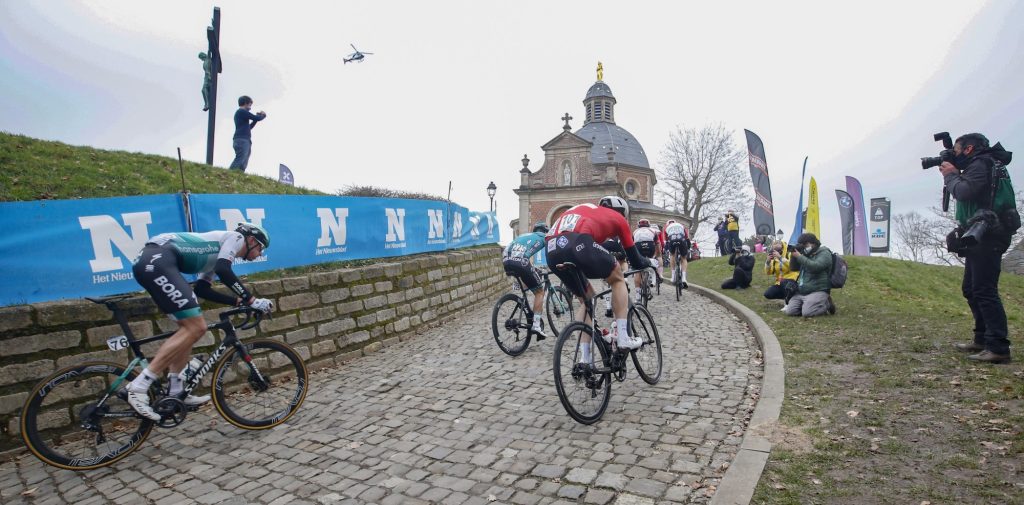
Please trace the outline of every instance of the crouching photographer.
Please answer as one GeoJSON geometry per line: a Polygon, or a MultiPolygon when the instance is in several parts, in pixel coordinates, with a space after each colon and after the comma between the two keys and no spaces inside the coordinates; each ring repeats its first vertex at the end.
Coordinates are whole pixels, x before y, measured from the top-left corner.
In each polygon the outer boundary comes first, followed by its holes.
{"type": "Polygon", "coordinates": [[[968,360],[996,364],[1009,363],[1011,359],[1006,316],[998,290],[1002,254],[1009,248],[1012,235],[1020,225],[1019,216],[1014,208],[1007,209],[999,200],[1007,188],[1013,194],[1004,166],[1010,162],[1012,153],[1008,152],[998,143],[990,148],[988,139],[980,133],[970,133],[957,138],[953,147],[952,160],[943,161],[938,168],[944,179],[944,190],[956,200],[956,216],[959,226],[947,238],[948,249],[965,258],[965,267],[961,293],[967,300],[975,321],[973,342],[955,344],[956,349],[970,353],[968,360]],[[1001,183],[1007,187],[999,191],[1001,183]]]}

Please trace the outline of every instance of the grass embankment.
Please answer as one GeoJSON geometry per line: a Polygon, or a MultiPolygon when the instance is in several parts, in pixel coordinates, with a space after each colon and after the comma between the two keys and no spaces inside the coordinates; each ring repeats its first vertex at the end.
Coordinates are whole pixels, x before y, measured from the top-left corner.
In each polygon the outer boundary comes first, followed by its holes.
{"type": "MultiPolygon", "coordinates": [[[[51,199],[98,198],[173,193],[181,191],[182,184],[177,158],[146,154],[103,150],[35,139],[0,131],[0,201],[23,201],[51,199]]],[[[193,193],[292,194],[324,194],[317,191],[285,185],[268,178],[186,161],[183,163],[186,188],[193,193]]]]}
{"type": "MultiPolygon", "coordinates": [[[[765,300],[762,295],[772,280],[763,273],[764,254],[757,255],[753,287],[746,290],[720,290],[758,313],[776,333],[785,357],[786,388],[780,424],[769,461],[756,490],[753,503],[786,504],[839,503],[1024,503],[1024,314],[1024,277],[1004,273],[999,286],[1009,323],[1014,364],[992,366],[971,363],[950,345],[972,339],[973,319],[960,290],[963,269],[880,258],[848,257],[850,272],[846,288],[832,292],[838,309],[837,315],[806,319],[785,316],[779,310],[782,302],[765,300]]],[[[733,271],[724,258],[706,258],[690,265],[689,281],[718,290],[721,283],[733,271]]]]}

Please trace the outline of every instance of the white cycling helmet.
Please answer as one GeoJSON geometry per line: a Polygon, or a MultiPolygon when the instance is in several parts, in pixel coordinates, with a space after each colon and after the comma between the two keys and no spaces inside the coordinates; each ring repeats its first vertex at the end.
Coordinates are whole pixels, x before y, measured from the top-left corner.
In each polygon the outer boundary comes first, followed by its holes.
{"type": "Polygon", "coordinates": [[[600,199],[598,206],[610,208],[617,211],[624,216],[625,216],[628,211],[628,205],[626,201],[620,197],[609,195],[600,199]]]}

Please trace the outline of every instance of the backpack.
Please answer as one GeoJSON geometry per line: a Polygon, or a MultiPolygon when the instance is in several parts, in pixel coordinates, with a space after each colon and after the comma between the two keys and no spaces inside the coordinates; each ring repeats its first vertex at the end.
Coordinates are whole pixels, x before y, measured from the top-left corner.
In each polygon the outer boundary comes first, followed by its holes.
{"type": "MultiPolygon", "coordinates": [[[[1021,226],[1020,214],[1016,206],[1016,197],[1008,171],[1003,161],[988,157],[992,164],[990,179],[991,183],[990,194],[990,210],[997,216],[1000,228],[1009,235],[1013,235],[1021,226]]],[[[972,218],[979,209],[977,205],[972,202],[957,202],[955,217],[962,227],[972,218]]]]}
{"type": "Polygon", "coordinates": [[[848,274],[848,266],[846,261],[837,252],[832,252],[832,264],[830,272],[830,282],[831,288],[838,289],[843,288],[846,282],[848,274]]]}

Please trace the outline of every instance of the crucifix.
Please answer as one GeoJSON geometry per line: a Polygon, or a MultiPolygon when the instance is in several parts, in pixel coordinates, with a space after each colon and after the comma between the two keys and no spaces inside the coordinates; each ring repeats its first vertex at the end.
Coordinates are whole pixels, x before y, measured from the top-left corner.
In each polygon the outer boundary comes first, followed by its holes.
{"type": "MultiPolygon", "coordinates": [[[[205,106],[204,110],[208,110],[208,131],[207,140],[206,163],[212,166],[213,162],[218,78],[218,74],[222,72],[222,63],[219,49],[220,29],[220,7],[214,7],[212,22],[207,28],[208,51],[204,60],[204,90],[205,106]]],[[[203,59],[202,52],[199,59],[203,59]]]]}
{"type": "Polygon", "coordinates": [[[564,122],[565,120],[565,126],[564,124],[563,129],[567,131],[571,130],[571,125],[570,127],[569,122],[573,119],[569,114],[567,111],[564,116],[561,118],[564,122]]]}

